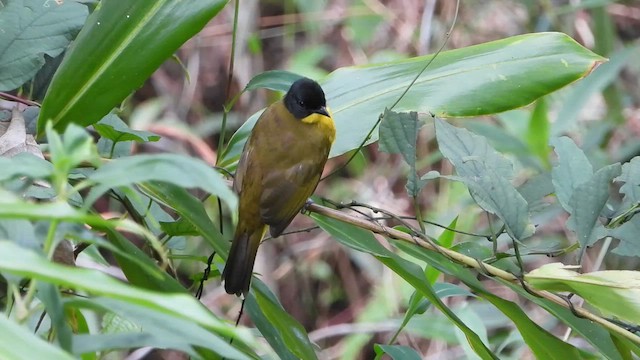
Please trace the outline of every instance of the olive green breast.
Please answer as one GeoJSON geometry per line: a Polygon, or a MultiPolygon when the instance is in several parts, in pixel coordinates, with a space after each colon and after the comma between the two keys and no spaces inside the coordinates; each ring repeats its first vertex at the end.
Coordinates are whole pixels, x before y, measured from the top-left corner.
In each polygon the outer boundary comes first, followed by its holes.
{"type": "Polygon", "coordinates": [[[261,219],[264,224],[271,225],[272,232],[281,232],[293,218],[316,188],[318,182],[327,159],[335,133],[332,118],[324,117],[323,121],[304,122],[292,116],[286,109],[282,102],[277,102],[268,107],[258,120],[245,146],[238,168],[234,185],[240,196],[240,217],[251,217],[261,219]]]}

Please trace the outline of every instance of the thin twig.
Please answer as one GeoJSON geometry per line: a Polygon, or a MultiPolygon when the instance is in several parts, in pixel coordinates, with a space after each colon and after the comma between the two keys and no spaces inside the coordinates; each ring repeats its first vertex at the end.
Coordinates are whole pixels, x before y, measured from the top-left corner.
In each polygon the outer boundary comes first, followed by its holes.
{"type": "Polygon", "coordinates": [[[21,98],[21,97],[4,92],[0,92],[0,98],[3,98],[12,101],[24,104],[30,106],[35,106],[40,107],[42,106],[38,103],[34,101],[26,99],[21,98]]]}
{"type": "MultiPolygon", "coordinates": [[[[307,205],[307,210],[330,218],[356,226],[393,239],[409,242],[416,244],[424,249],[437,252],[447,256],[450,259],[458,263],[475,269],[490,276],[498,278],[509,283],[516,283],[520,282],[525,289],[533,295],[544,298],[566,308],[570,308],[565,299],[558,295],[547,291],[536,290],[529,287],[523,279],[503,270],[468,256],[459,253],[450,249],[442,247],[398,230],[335,210],[318,204],[313,203],[307,205]]],[[[571,310],[581,317],[590,320],[623,337],[640,345],[640,336],[637,335],[607,320],[588,311],[581,307],[575,307],[571,310]]]]}

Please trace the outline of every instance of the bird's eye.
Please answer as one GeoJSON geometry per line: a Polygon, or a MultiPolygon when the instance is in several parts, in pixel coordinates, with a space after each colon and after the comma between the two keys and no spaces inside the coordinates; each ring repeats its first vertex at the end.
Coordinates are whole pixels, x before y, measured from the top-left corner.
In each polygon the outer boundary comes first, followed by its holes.
{"type": "Polygon", "coordinates": [[[300,100],[298,100],[298,105],[301,105],[299,106],[304,107],[304,101],[300,100]]]}

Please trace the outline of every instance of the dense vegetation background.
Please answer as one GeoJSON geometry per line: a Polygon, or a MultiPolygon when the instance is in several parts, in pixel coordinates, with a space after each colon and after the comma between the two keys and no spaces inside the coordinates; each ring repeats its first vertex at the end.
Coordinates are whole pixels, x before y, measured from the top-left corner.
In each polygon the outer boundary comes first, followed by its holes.
{"type": "Polygon", "coordinates": [[[0,358],[92,359],[271,358],[371,359],[539,358],[543,359],[592,358],[626,359],[640,356],[639,245],[640,125],[640,5],[635,1],[469,1],[332,1],[218,1],[88,1],[0,0],[0,306],[0,358]],[[264,241],[259,252],[254,283],[239,326],[233,327],[242,301],[225,293],[219,281],[233,227],[236,202],[227,181],[257,112],[279,97],[299,75],[320,80],[335,116],[339,135],[308,216],[298,216],[285,236],[264,241]],[[216,252],[204,289],[198,290],[210,253],[216,252]],[[201,292],[201,307],[193,295],[201,292]]]}

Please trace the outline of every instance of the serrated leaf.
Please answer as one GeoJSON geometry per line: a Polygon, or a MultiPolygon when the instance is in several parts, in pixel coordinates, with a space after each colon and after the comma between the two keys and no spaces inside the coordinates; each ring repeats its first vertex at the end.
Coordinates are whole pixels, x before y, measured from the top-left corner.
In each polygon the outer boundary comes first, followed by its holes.
{"type": "Polygon", "coordinates": [[[196,0],[187,2],[170,0],[132,1],[106,0],[90,15],[55,74],[43,102],[38,122],[38,134],[42,135],[47,121],[51,120],[57,130],[73,123],[85,126],[95,123],[117,106],[136,89],[168,58],[186,41],[198,32],[220,11],[227,1],[196,0]]]}
{"type": "Polygon", "coordinates": [[[88,14],[87,8],[78,2],[72,1],[61,2],[34,0],[9,0],[2,8],[0,12],[0,63],[0,91],[6,91],[16,89],[32,78],[45,63],[44,54],[55,57],[62,53],[80,29],[88,14]]]}
{"type": "Polygon", "coordinates": [[[541,290],[566,291],[577,294],[591,305],[597,308],[606,315],[613,315],[619,318],[632,323],[640,323],[640,272],[624,270],[608,270],[579,274],[570,267],[560,263],[551,263],[534,270],[525,275],[525,280],[534,287],[541,290]]]}
{"type": "Polygon", "coordinates": [[[402,113],[395,112],[385,109],[379,129],[379,140],[380,151],[397,154],[401,154],[403,158],[410,168],[406,187],[409,196],[416,197],[426,182],[418,177],[416,166],[417,155],[416,151],[418,132],[423,124],[418,119],[418,115],[416,112],[402,113]]]}
{"type": "Polygon", "coordinates": [[[583,151],[567,136],[552,139],[550,143],[555,149],[558,159],[558,164],[552,168],[552,180],[558,200],[562,206],[566,211],[571,212],[571,207],[569,202],[574,191],[577,186],[587,181],[593,174],[593,168],[583,151]]]}
{"type": "Polygon", "coordinates": [[[612,252],[618,255],[625,256],[640,256],[640,217],[636,216],[619,226],[609,231],[608,235],[620,240],[619,244],[612,252]]]}
{"type": "Polygon", "coordinates": [[[569,206],[571,215],[567,222],[567,226],[572,230],[576,232],[579,243],[584,247],[589,246],[607,234],[604,228],[598,221],[601,212],[605,206],[609,196],[609,188],[613,179],[621,173],[621,164],[615,163],[600,169],[586,181],[576,186],[569,201],[569,206]]]}
{"type": "Polygon", "coordinates": [[[454,127],[442,120],[436,119],[435,126],[437,139],[441,153],[452,163],[461,179],[467,186],[474,199],[483,209],[496,215],[504,222],[508,233],[515,239],[522,239],[532,235],[533,227],[530,223],[527,202],[509,181],[513,176],[513,167],[512,163],[494,150],[485,139],[466,130],[454,127]]]}
{"type": "Polygon", "coordinates": [[[640,157],[636,156],[629,161],[629,162],[622,165],[622,170],[621,175],[615,178],[614,181],[616,182],[625,183],[620,188],[620,193],[624,195],[623,203],[629,206],[640,202],[640,157]]]}

